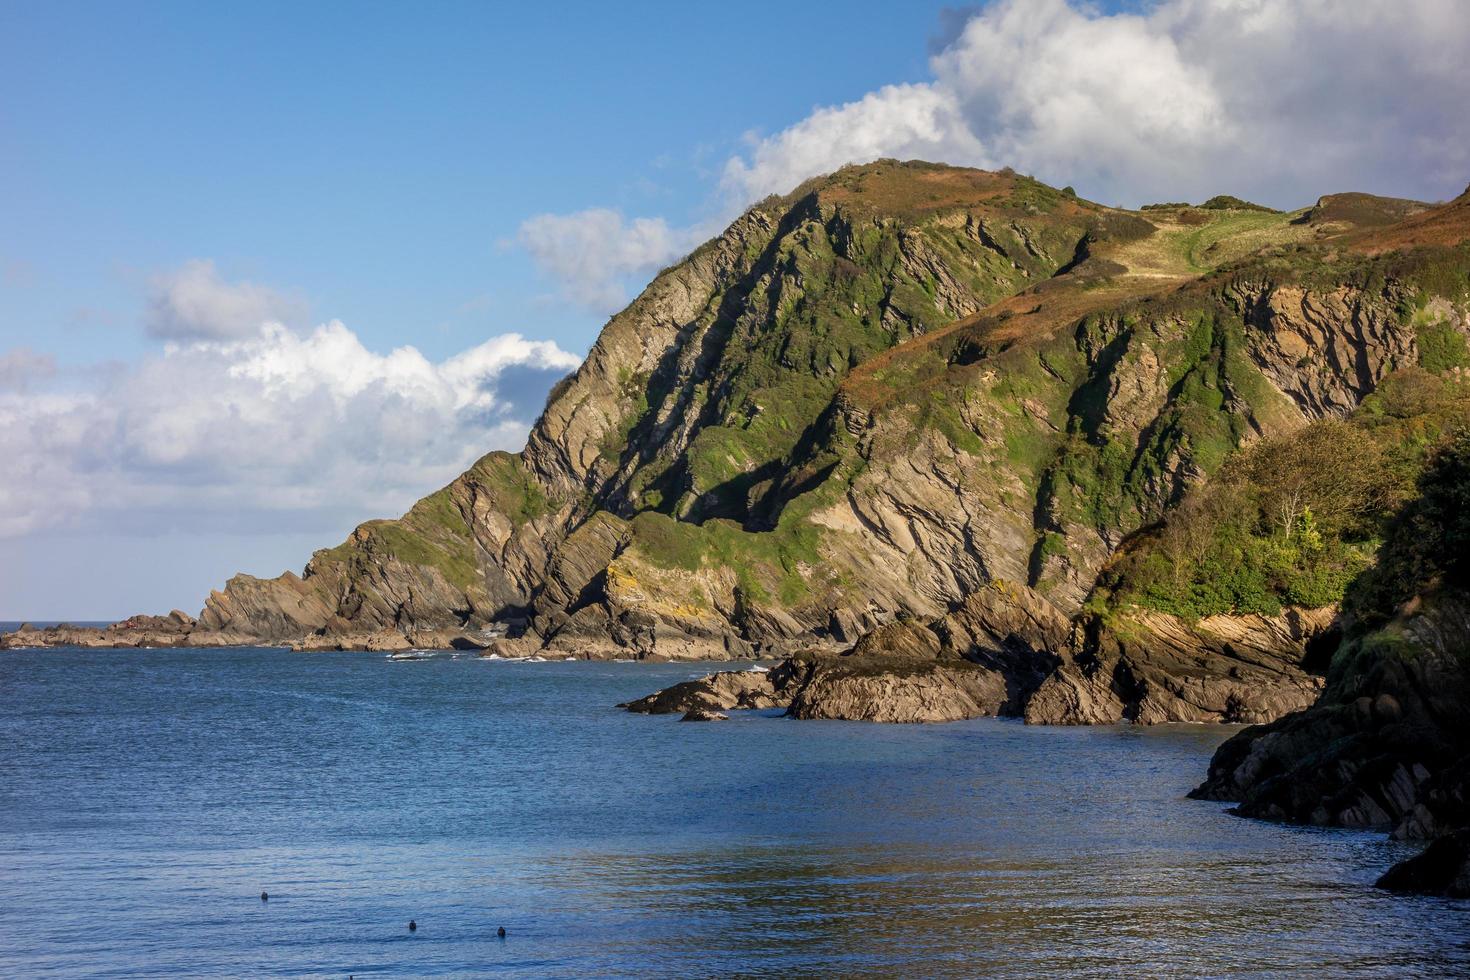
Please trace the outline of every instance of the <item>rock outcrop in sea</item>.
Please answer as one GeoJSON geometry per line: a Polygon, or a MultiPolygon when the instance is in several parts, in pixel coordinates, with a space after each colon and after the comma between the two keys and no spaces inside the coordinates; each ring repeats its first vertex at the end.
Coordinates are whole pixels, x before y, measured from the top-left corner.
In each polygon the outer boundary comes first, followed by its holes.
{"type": "Polygon", "coordinates": [[[1222,617],[1190,625],[1158,613],[1126,623],[1070,622],[1033,590],[1001,581],[982,588],[953,613],[932,622],[900,621],[873,630],[843,655],[811,650],[787,659],[767,673],[725,670],[624,705],[630,711],[654,714],[783,707],[789,717],[900,722],[935,722],[997,715],[1023,717],[1028,723],[1073,724],[1267,721],[1314,703],[1322,682],[1306,668],[1315,642],[1327,636],[1333,621],[1333,610],[1289,611],[1278,617],[1222,617]]]}

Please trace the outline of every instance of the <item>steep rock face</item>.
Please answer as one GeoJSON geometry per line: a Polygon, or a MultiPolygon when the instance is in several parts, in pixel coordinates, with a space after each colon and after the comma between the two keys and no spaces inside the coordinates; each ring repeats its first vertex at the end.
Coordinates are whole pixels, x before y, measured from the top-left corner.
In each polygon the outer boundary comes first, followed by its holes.
{"type": "MultiPolygon", "coordinates": [[[[1001,579],[976,589],[952,612],[923,627],[910,623],[908,629],[934,637],[938,658],[963,660],[992,671],[1005,682],[1005,699],[996,706],[999,713],[1018,714],[1044,680],[1069,659],[1078,639],[1073,624],[1036,591],[1001,579]]],[[[911,652],[898,644],[885,642],[881,630],[862,638],[853,652],[873,656],[913,658],[911,652]]]]}
{"type": "Polygon", "coordinates": [[[1265,722],[1310,705],[1322,687],[1321,677],[1311,671],[1314,646],[1331,637],[1336,610],[1328,608],[1309,610],[1291,609],[1278,616],[1216,616],[1191,624],[1171,615],[1139,611],[1107,625],[1094,624],[1095,631],[1076,656],[1047,678],[1024,708],[1024,716],[1029,723],[1063,724],[1201,722],[1265,722]]]}
{"type": "Polygon", "coordinates": [[[1237,304],[1250,328],[1247,334],[1251,359],[1279,391],[1288,395],[1310,417],[1345,413],[1358,405],[1390,371],[1416,361],[1415,333],[1393,307],[1358,289],[1311,290],[1297,285],[1264,290],[1257,284],[1233,284],[1226,295],[1237,304]]]}
{"type": "Polygon", "coordinates": [[[404,517],[393,521],[370,521],[358,527],[343,545],[315,553],[301,578],[289,572],[271,581],[242,575],[233,578],[222,592],[212,593],[200,618],[200,631],[225,632],[270,641],[297,639],[308,633],[369,633],[379,630],[450,630],[479,627],[520,610],[549,560],[552,547],[573,508],[550,495],[525,469],[519,457],[493,452],[447,487],[419,501],[404,517]]]}
{"type": "Polygon", "coordinates": [[[326,595],[314,586],[309,586],[293,573],[288,572],[275,579],[265,580],[242,574],[232,577],[223,591],[212,592],[199,619],[205,630],[225,632],[238,625],[242,631],[266,641],[296,637],[322,629],[332,618],[334,610],[326,595]]]}
{"type": "Polygon", "coordinates": [[[691,374],[708,368],[699,358],[704,337],[713,318],[712,302],[750,273],[755,260],[770,244],[781,217],[776,209],[755,208],[740,218],[723,235],[702,247],[682,263],[660,274],[629,307],[613,318],[602,331],[583,365],[552,397],[530,435],[523,456],[526,464],[546,485],[568,495],[601,490],[616,470],[622,445],[610,443],[609,434],[626,439],[625,420],[638,417],[646,406],[647,384],[657,371],[691,374]]]}

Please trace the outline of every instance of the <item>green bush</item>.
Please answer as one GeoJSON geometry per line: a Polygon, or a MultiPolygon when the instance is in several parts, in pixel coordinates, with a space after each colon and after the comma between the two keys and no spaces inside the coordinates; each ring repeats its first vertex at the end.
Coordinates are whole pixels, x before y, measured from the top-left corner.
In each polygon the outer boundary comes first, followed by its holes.
{"type": "Polygon", "coordinates": [[[1390,618],[1401,603],[1442,583],[1461,588],[1470,587],[1470,430],[1462,428],[1449,437],[1434,453],[1418,482],[1419,495],[1402,508],[1390,525],[1376,564],[1353,582],[1344,605],[1367,627],[1390,618]]]}
{"type": "Polygon", "coordinates": [[[1449,323],[1437,322],[1420,325],[1416,331],[1419,365],[1432,372],[1441,373],[1452,369],[1470,366],[1470,352],[1464,336],[1449,323]]]}
{"type": "MultiPolygon", "coordinates": [[[[1416,496],[1427,499],[1425,465],[1433,450],[1457,424],[1470,416],[1470,389],[1455,381],[1412,369],[1390,376],[1349,420],[1322,420],[1286,438],[1258,444],[1231,458],[1208,484],[1193,489],[1159,526],[1129,544],[1104,583],[1114,602],[1129,602],[1191,618],[1227,612],[1273,614],[1285,605],[1322,606],[1341,601],[1350,589],[1362,591],[1361,603],[1381,610],[1403,591],[1398,585],[1415,566],[1441,568],[1448,559],[1430,557],[1401,545],[1399,565],[1386,571],[1367,572],[1393,514],[1416,496]]],[[[1440,499],[1452,500],[1453,479],[1439,477],[1440,499]]],[[[1461,488],[1465,513],[1470,514],[1470,479],[1461,488]]],[[[1470,519],[1460,537],[1470,552],[1470,519]]],[[[1442,503],[1436,513],[1452,514],[1453,504],[1442,503]]]]}

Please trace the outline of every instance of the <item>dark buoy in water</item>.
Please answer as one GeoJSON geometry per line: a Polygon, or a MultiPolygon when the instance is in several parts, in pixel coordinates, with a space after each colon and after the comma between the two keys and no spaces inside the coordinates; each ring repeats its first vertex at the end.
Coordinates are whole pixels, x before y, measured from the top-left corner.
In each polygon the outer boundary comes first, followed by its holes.
{"type": "Polygon", "coordinates": [[[506,936],[506,929],[502,926],[497,929],[497,933],[498,937],[503,938],[506,936]]]}
{"type": "Polygon", "coordinates": [[[262,902],[267,902],[269,897],[267,891],[262,891],[260,898],[262,902]]]}
{"type": "Polygon", "coordinates": [[[412,932],[416,931],[417,927],[416,922],[417,921],[411,920],[408,926],[409,931],[412,932]]]}

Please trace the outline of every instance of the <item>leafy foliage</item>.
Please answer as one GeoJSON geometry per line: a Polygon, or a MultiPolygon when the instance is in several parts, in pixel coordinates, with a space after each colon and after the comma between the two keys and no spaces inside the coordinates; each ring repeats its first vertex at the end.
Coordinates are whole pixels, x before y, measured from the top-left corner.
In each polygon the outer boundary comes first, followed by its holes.
{"type": "Polygon", "coordinates": [[[1366,627],[1390,618],[1399,605],[1439,584],[1462,588],[1470,586],[1470,430],[1460,428],[1435,451],[1417,483],[1418,495],[1391,522],[1376,566],[1362,575],[1353,585],[1347,597],[1346,608],[1366,627]]]}
{"type": "Polygon", "coordinates": [[[1211,210],[1248,210],[1271,213],[1280,213],[1273,209],[1230,195],[1218,195],[1209,199],[1200,205],[1200,209],[1211,210]]]}
{"type": "Polygon", "coordinates": [[[1439,321],[1420,325],[1416,331],[1416,340],[1419,351],[1419,364],[1427,370],[1440,373],[1454,369],[1470,366],[1470,352],[1464,336],[1449,323],[1439,321]]]}

